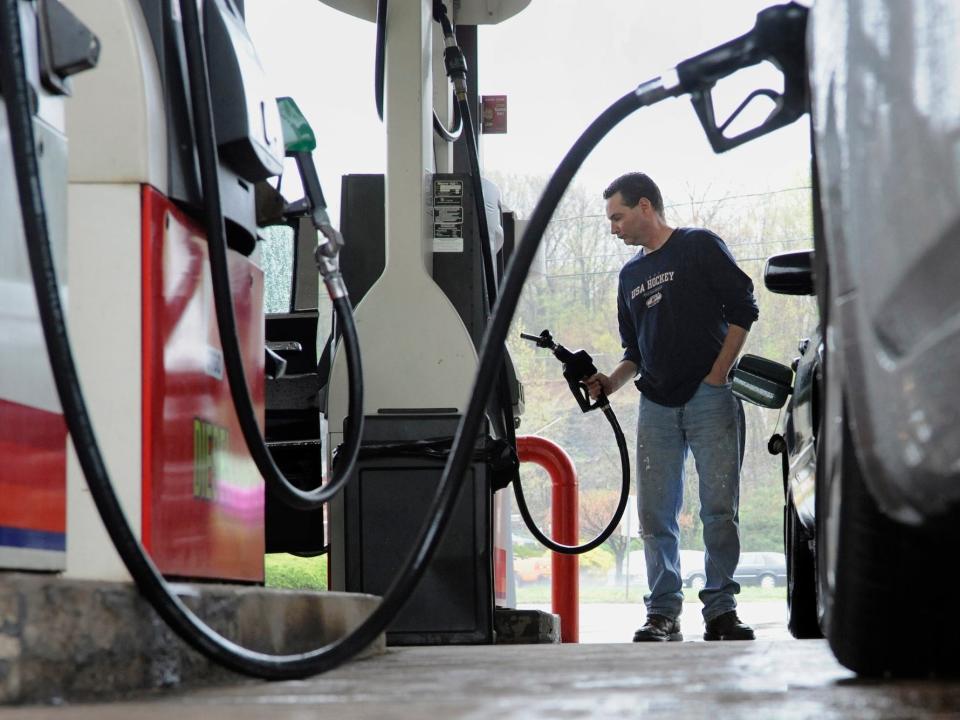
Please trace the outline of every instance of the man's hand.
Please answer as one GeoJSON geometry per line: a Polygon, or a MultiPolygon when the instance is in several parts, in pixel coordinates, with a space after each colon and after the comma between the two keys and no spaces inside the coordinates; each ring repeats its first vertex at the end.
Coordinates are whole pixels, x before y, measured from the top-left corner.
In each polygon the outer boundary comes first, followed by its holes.
{"type": "Polygon", "coordinates": [[[730,324],[721,349],[709,373],[702,381],[708,384],[715,386],[725,385],[728,381],[729,375],[738,355],[745,343],[749,331],[739,326],[730,324]]]}
{"type": "Polygon", "coordinates": [[[610,378],[606,375],[602,373],[598,373],[589,377],[584,381],[591,399],[596,400],[601,393],[608,396],[617,390],[613,385],[610,378]]]}
{"type": "Polygon", "coordinates": [[[716,386],[720,386],[724,385],[729,381],[726,373],[715,371],[717,370],[712,370],[710,374],[703,378],[703,382],[709,385],[716,386]]]}
{"type": "Polygon", "coordinates": [[[591,398],[595,400],[602,393],[608,397],[617,391],[630,379],[636,374],[637,368],[633,362],[628,360],[622,360],[614,369],[609,376],[602,373],[597,373],[587,378],[583,381],[591,398]]]}

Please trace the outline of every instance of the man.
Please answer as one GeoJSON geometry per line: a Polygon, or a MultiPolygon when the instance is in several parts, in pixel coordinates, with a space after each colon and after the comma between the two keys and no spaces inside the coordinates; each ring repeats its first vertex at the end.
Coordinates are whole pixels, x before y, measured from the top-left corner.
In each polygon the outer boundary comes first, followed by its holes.
{"type": "Polygon", "coordinates": [[[682,640],[679,620],[683,599],[679,560],[679,515],[683,497],[684,463],[688,450],[693,452],[698,474],[705,553],[706,586],[699,592],[705,623],[704,640],[753,640],[753,630],[737,618],[735,596],[741,587],[732,579],[740,554],[738,519],[739,479],[744,437],[743,409],[727,380],[758,311],[750,278],[739,268],[723,241],[709,230],[671,227],[666,222],[660,189],[644,173],[631,173],[617,178],[603,193],[612,234],[641,250],[623,266],[619,276],[618,317],[624,357],[609,375],[599,373],[586,380],[591,396],[614,393],[633,377],[641,393],[638,424],[637,457],[638,505],[650,592],[645,598],[647,621],[634,635],[634,642],[682,640]]]}

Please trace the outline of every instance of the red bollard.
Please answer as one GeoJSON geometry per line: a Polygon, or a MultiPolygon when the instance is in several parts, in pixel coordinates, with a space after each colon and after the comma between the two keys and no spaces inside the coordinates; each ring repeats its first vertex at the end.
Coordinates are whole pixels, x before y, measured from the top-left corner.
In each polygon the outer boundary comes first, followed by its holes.
{"type": "MultiPolygon", "coordinates": [[[[536,436],[517,437],[518,454],[520,462],[533,462],[548,471],[552,482],[552,537],[555,542],[566,545],[574,545],[579,542],[578,523],[578,499],[576,470],[571,459],[560,446],[547,439],[536,436]]],[[[576,644],[579,640],[579,556],[552,553],[552,611],[561,617],[561,641],[576,644]]]]}

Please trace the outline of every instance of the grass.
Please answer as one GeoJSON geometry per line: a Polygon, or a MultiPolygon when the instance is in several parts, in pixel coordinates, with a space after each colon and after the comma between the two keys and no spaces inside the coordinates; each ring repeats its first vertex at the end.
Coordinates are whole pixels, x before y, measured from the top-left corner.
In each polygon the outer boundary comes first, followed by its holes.
{"type": "Polygon", "coordinates": [[[306,558],[283,553],[265,554],[265,583],[267,587],[307,590],[327,590],[327,556],[323,555],[315,557],[306,558]]]}
{"type": "MultiPolygon", "coordinates": [[[[641,602],[646,589],[643,585],[632,585],[629,590],[629,595],[623,586],[580,585],[580,603],[608,603],[641,602]]],[[[551,602],[551,587],[549,583],[528,584],[517,587],[517,603],[522,604],[542,604],[551,602]]],[[[772,601],[785,602],[786,589],[782,587],[767,589],[756,587],[742,587],[741,592],[736,598],[741,602],[772,601]]],[[[684,587],[684,602],[699,602],[697,591],[684,587]]]]}
{"type": "MultiPolygon", "coordinates": [[[[265,555],[265,584],[269,587],[308,590],[327,590],[327,555],[305,558],[283,553],[265,555]]],[[[629,592],[622,586],[613,587],[601,585],[580,584],[580,603],[606,603],[641,602],[646,587],[639,584],[630,586],[629,592]]],[[[517,602],[523,604],[543,604],[551,602],[551,585],[547,582],[525,585],[519,585],[517,589],[517,602]]],[[[782,587],[767,589],[756,587],[743,587],[737,599],[743,602],[768,601],[785,601],[786,589],[782,587]]],[[[684,588],[685,602],[699,602],[696,591],[684,588]]]]}

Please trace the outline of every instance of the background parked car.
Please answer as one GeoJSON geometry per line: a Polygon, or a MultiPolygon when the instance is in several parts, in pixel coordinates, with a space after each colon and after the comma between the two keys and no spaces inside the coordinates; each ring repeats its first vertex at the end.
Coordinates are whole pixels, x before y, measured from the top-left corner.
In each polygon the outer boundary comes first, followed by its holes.
{"type": "MultiPolygon", "coordinates": [[[[756,586],[771,588],[786,584],[786,559],[783,552],[743,552],[733,579],[745,586],[756,586]]],[[[704,561],[704,553],[700,551],[681,550],[681,574],[684,586],[700,591],[706,584],[706,575],[704,561]]]]}
{"type": "Polygon", "coordinates": [[[514,560],[514,574],[517,581],[523,583],[534,583],[544,580],[548,580],[551,576],[552,572],[551,555],[547,553],[541,556],[522,558],[518,558],[514,560]]]}
{"type": "Polygon", "coordinates": [[[787,579],[785,554],[780,552],[745,552],[741,554],[739,564],[733,578],[742,585],[749,586],[755,585],[765,588],[771,588],[784,585],[787,579]]]}
{"type": "Polygon", "coordinates": [[[681,572],[681,576],[684,586],[698,590],[704,587],[706,580],[704,556],[704,552],[697,550],[680,550],[681,572]]]}

